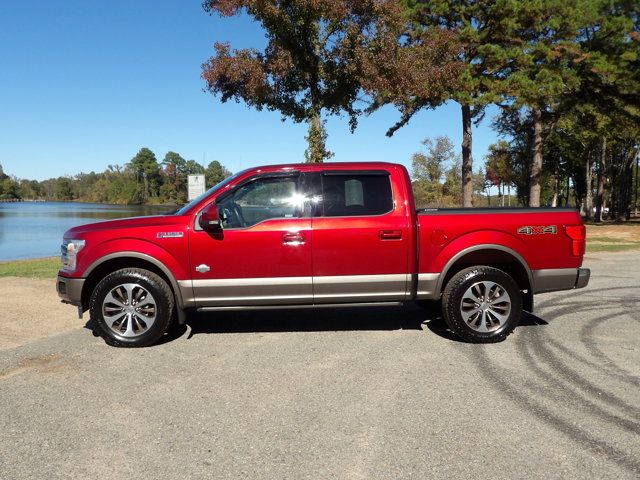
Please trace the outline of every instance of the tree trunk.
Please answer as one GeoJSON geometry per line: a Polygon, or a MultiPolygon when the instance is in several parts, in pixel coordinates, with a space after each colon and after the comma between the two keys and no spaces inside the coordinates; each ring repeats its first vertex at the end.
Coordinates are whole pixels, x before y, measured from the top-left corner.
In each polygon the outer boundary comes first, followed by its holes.
{"type": "Polygon", "coordinates": [[[305,154],[307,164],[308,163],[322,163],[326,156],[326,147],[325,143],[326,139],[326,134],[322,120],[320,110],[314,107],[309,122],[309,127],[307,139],[308,144],[308,148],[305,154]]]}
{"type": "Polygon", "coordinates": [[[615,157],[615,151],[612,150],[610,157],[611,162],[609,183],[611,188],[610,189],[608,201],[609,207],[609,219],[614,219],[617,217],[618,191],[618,172],[617,161],[615,157]]]}
{"type": "Polygon", "coordinates": [[[618,217],[617,221],[629,221],[631,217],[632,190],[633,186],[633,171],[638,151],[632,148],[630,148],[624,159],[622,169],[622,175],[620,175],[620,197],[618,217]]]}
{"type": "Polygon", "coordinates": [[[640,162],[640,152],[636,155],[635,176],[635,189],[634,210],[634,214],[637,218],[638,214],[638,178],[640,162]]]}
{"type": "Polygon", "coordinates": [[[144,197],[145,202],[148,200],[149,196],[149,188],[148,183],[147,176],[146,172],[143,172],[144,187],[145,195],[145,199],[144,197]]]}
{"type": "Polygon", "coordinates": [[[603,205],[604,189],[604,185],[606,162],[606,157],[607,141],[606,136],[603,136],[601,145],[600,158],[597,177],[597,186],[596,207],[595,222],[601,222],[603,218],[603,205]]]}
{"type": "Polygon", "coordinates": [[[592,200],[591,177],[591,166],[590,155],[587,155],[586,161],[585,174],[585,184],[586,188],[585,199],[585,216],[588,221],[592,218],[592,200]]]}
{"type": "Polygon", "coordinates": [[[470,105],[461,105],[462,113],[463,132],[462,147],[462,207],[472,207],[473,184],[472,175],[473,160],[472,157],[472,133],[471,110],[470,105]]]}
{"type": "Polygon", "coordinates": [[[511,206],[511,197],[510,184],[507,185],[508,197],[508,206],[511,206]]]}
{"type": "Polygon", "coordinates": [[[534,126],[534,144],[533,159],[531,167],[530,179],[529,207],[539,207],[541,190],[540,181],[543,160],[542,153],[542,111],[538,108],[533,108],[534,126]]]}
{"type": "MultiPolygon", "coordinates": [[[[309,82],[311,106],[308,119],[309,126],[307,139],[308,147],[305,153],[305,158],[307,163],[321,163],[326,159],[331,158],[333,154],[326,150],[326,143],[327,133],[322,119],[321,86],[322,73],[319,61],[311,77],[309,82]]],[[[321,57],[321,48],[319,36],[320,26],[317,22],[314,29],[316,36],[313,41],[314,54],[317,61],[321,57]]]]}

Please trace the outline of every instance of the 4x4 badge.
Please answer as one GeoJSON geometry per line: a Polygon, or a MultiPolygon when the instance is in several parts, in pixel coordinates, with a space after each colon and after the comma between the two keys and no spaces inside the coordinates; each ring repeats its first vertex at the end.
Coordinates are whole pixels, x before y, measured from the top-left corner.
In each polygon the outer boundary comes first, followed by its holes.
{"type": "Polygon", "coordinates": [[[528,226],[520,227],[517,232],[519,234],[528,235],[551,234],[557,234],[557,226],[553,225],[551,226],[528,226]]]}

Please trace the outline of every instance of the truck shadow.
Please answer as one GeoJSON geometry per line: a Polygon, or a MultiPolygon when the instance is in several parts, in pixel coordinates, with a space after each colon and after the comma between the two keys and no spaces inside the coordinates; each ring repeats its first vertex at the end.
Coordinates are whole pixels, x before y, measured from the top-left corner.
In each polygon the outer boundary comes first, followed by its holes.
{"type": "MultiPolygon", "coordinates": [[[[201,334],[246,333],[339,331],[424,330],[425,327],[435,334],[445,339],[458,342],[462,341],[448,330],[440,312],[439,304],[422,307],[412,303],[403,306],[383,307],[365,307],[294,310],[296,309],[213,312],[191,312],[188,316],[186,325],[177,326],[159,342],[166,343],[183,336],[189,328],[188,338],[201,334]]],[[[539,326],[548,324],[545,320],[525,311],[519,326],[539,326]]]]}

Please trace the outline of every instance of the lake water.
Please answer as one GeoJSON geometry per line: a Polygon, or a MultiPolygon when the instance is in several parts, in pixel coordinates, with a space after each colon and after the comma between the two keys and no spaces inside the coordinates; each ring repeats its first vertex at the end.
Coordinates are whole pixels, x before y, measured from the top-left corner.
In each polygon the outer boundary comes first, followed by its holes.
{"type": "Polygon", "coordinates": [[[167,206],[128,206],[62,202],[28,202],[6,203],[0,202],[0,261],[9,260],[47,257],[59,255],[63,233],[68,229],[74,226],[103,220],[146,215],[156,215],[175,211],[177,207],[167,206]]]}

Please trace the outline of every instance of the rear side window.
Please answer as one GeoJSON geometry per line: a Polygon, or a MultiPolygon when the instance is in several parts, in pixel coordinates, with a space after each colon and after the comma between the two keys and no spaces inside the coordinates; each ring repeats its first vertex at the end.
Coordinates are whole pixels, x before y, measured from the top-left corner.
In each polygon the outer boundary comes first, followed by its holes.
{"type": "Polygon", "coordinates": [[[389,176],[386,172],[367,174],[330,172],[322,175],[322,195],[323,215],[327,217],[348,216],[362,216],[379,215],[390,212],[393,208],[393,200],[389,176]]]}

